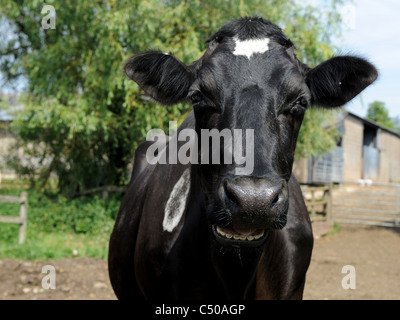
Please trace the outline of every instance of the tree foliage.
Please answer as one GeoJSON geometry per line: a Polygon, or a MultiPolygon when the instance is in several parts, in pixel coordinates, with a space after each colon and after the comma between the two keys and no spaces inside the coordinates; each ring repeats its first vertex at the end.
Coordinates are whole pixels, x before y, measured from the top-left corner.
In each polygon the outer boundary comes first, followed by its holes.
{"type": "Polygon", "coordinates": [[[392,118],[394,122],[395,130],[400,136],[400,116],[396,116],[398,117],[392,118]]]}
{"type": "Polygon", "coordinates": [[[370,103],[368,107],[367,114],[367,118],[379,124],[388,129],[396,131],[396,126],[395,119],[394,119],[390,117],[388,109],[386,107],[384,102],[380,101],[373,101],[375,102],[370,103]]]}
{"type": "MultiPolygon", "coordinates": [[[[146,132],[152,128],[167,128],[169,119],[182,119],[190,107],[183,104],[167,107],[146,100],[136,84],[128,80],[122,72],[123,63],[133,53],[153,48],[172,53],[186,63],[197,60],[206,48],[205,39],[229,19],[247,15],[260,15],[280,25],[297,46],[297,55],[304,62],[313,66],[333,55],[330,38],[339,34],[340,17],[338,9],[344,0],[325,1],[318,9],[301,5],[296,0],[237,0],[233,1],[217,0],[210,1],[190,0],[183,1],[171,0],[110,0],[94,1],[78,0],[57,2],[49,1],[56,9],[56,29],[40,29],[43,16],[40,12],[43,5],[43,1],[22,1],[0,0],[0,25],[5,26],[0,33],[0,70],[5,80],[10,83],[22,77],[26,80],[24,109],[16,118],[13,125],[29,155],[43,164],[47,159],[50,164],[41,167],[40,175],[45,183],[51,172],[57,174],[60,191],[69,194],[97,186],[126,184],[128,179],[127,170],[138,144],[145,139],[146,132]]],[[[334,136],[322,128],[321,124],[328,115],[312,111],[307,113],[299,140],[299,152],[301,156],[325,152],[333,144],[334,136]]]]}

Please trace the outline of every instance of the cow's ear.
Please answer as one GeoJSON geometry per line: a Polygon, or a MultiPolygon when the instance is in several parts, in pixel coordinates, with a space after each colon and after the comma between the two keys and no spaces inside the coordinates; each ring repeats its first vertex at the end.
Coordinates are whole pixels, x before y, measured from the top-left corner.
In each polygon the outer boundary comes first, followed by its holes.
{"type": "Polygon", "coordinates": [[[125,64],[124,69],[127,76],[134,81],[148,94],[157,101],[164,104],[173,104],[185,99],[188,93],[189,88],[194,81],[194,75],[190,68],[171,55],[156,51],[149,51],[147,52],[138,54],[131,57],[125,64]]]}
{"type": "Polygon", "coordinates": [[[344,105],[377,79],[378,73],[375,67],[364,59],[352,56],[340,56],[329,59],[316,67],[308,71],[306,75],[306,82],[312,94],[313,104],[323,107],[336,107],[344,105]]]}

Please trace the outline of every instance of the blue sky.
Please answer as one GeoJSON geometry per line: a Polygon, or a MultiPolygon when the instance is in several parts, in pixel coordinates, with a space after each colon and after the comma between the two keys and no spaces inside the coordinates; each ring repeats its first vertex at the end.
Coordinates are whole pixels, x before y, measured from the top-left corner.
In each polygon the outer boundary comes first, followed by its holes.
{"type": "Polygon", "coordinates": [[[369,103],[377,100],[385,102],[387,108],[391,117],[400,117],[400,8],[400,0],[354,0],[352,4],[348,6],[347,14],[344,15],[345,24],[342,39],[335,40],[335,44],[340,48],[341,53],[353,53],[363,56],[376,65],[379,71],[379,76],[378,80],[361,94],[361,99],[356,97],[353,101],[346,105],[346,109],[361,116],[365,116],[369,103]]]}

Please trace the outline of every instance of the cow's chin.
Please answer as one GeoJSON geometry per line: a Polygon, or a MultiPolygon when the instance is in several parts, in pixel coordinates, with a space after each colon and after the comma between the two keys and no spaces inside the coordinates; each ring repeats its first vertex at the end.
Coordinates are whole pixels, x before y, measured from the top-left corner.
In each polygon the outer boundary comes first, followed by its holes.
{"type": "Polygon", "coordinates": [[[231,228],[220,227],[214,224],[212,226],[212,230],[215,238],[217,242],[224,246],[254,247],[257,247],[263,245],[268,237],[270,229],[261,229],[251,228],[245,229],[230,227],[231,228]]]}
{"type": "Polygon", "coordinates": [[[217,202],[214,202],[208,206],[208,216],[212,231],[213,236],[217,242],[224,246],[249,247],[257,247],[263,245],[268,238],[268,236],[272,230],[279,230],[285,227],[287,220],[288,205],[284,205],[278,206],[270,209],[270,212],[264,214],[260,214],[256,217],[251,214],[247,214],[243,212],[232,214],[229,209],[217,202]]]}

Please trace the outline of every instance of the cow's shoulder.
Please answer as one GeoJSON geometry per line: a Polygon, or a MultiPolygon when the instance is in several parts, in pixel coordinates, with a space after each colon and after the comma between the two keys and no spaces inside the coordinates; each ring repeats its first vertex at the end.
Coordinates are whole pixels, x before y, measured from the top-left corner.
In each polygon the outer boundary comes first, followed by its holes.
{"type": "MultiPolygon", "coordinates": [[[[160,150],[160,152],[167,152],[168,147],[172,137],[170,137],[164,134],[164,135],[158,137],[157,139],[147,140],[139,144],[135,152],[134,162],[130,182],[130,184],[136,180],[148,180],[147,178],[151,175],[155,167],[160,164],[152,164],[150,163],[154,155],[148,152],[149,147],[153,145],[157,141],[164,140],[166,148],[164,150],[160,150]]],[[[182,129],[195,129],[195,120],[193,111],[191,111],[186,117],[180,126],[177,133],[175,135],[179,133],[182,129]]],[[[166,165],[162,165],[159,169],[163,170],[166,165]]]]}

